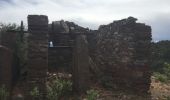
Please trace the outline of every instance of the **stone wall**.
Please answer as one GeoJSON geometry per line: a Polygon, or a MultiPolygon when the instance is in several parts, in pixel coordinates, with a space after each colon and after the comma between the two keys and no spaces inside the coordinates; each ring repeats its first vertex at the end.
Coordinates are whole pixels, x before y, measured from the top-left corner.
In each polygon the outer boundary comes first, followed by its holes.
{"type": "Polygon", "coordinates": [[[85,92],[90,86],[90,79],[89,64],[89,56],[88,47],[88,43],[86,39],[86,36],[84,35],[76,35],[75,38],[75,44],[73,50],[73,83],[75,91],[76,91],[80,93],[81,92],[85,92]]]}
{"type": "Polygon", "coordinates": [[[4,32],[1,37],[1,45],[5,46],[9,48],[14,52],[15,48],[16,50],[16,45],[17,33],[15,32],[4,32]]]}
{"type": "MultiPolygon", "coordinates": [[[[123,89],[127,88],[136,92],[147,93],[149,89],[150,85],[150,55],[151,33],[151,27],[142,23],[136,23],[137,19],[130,17],[129,18],[116,21],[107,25],[101,25],[98,30],[93,31],[86,28],[81,27],[77,25],[72,22],[62,21],[56,21],[49,25],[47,16],[39,15],[28,15],[28,34],[29,32],[28,41],[28,66],[26,92],[27,90],[26,99],[31,100],[30,91],[37,86],[43,96],[40,100],[46,100],[45,96],[46,92],[46,74],[48,70],[48,64],[50,69],[52,67],[71,67],[68,68],[73,75],[73,81],[74,89],[79,92],[87,90],[89,86],[90,80],[90,70],[98,74],[99,80],[104,85],[109,86],[116,89],[123,89]],[[48,42],[53,41],[53,47],[48,47],[48,42]],[[49,40],[47,39],[49,34],[49,40]]],[[[1,64],[0,68],[6,71],[10,71],[10,58],[11,56],[8,50],[3,47],[0,47],[0,51],[1,55],[5,55],[0,57],[1,64]],[[9,60],[8,64],[3,60],[9,60]]],[[[6,36],[2,42],[6,47],[13,49],[14,43],[9,41],[14,41],[15,37],[13,33],[9,33],[10,37],[6,36]]],[[[1,72],[0,79],[3,80],[2,76],[7,75],[9,80],[4,81],[10,81],[10,72],[1,72]]]]}
{"type": "Polygon", "coordinates": [[[49,50],[48,55],[48,68],[50,72],[56,72],[54,71],[60,72],[58,71],[62,72],[64,71],[72,73],[71,72],[73,71],[71,70],[72,64],[72,48],[70,47],[60,47],[62,48],[56,47],[49,47],[48,52],[49,50]]]}
{"type": "Polygon", "coordinates": [[[6,85],[4,86],[8,89],[9,93],[11,91],[12,79],[12,51],[9,49],[5,47],[0,45],[0,88],[2,85],[6,85]]]}
{"type": "Polygon", "coordinates": [[[86,35],[83,33],[87,33],[88,29],[81,27],[72,22],[65,21],[61,20],[62,21],[57,21],[51,22],[53,23],[49,25],[49,41],[52,41],[53,43],[53,47],[49,47],[49,51],[48,55],[49,59],[49,69],[55,71],[59,72],[64,71],[71,73],[73,76],[73,80],[74,90],[78,92],[83,92],[87,90],[89,86],[89,73],[90,75],[89,68],[89,59],[88,44],[86,39],[86,35]]]}
{"type": "Polygon", "coordinates": [[[19,74],[18,57],[17,59],[17,32],[4,32],[3,34],[2,32],[1,41],[1,45],[2,45],[10,49],[12,53],[13,57],[12,60],[12,81],[13,79],[12,83],[15,84],[16,81],[19,74]]]}
{"type": "Polygon", "coordinates": [[[46,94],[46,75],[48,68],[48,17],[43,15],[29,15],[28,18],[28,30],[29,34],[28,39],[28,72],[27,83],[28,83],[27,87],[28,97],[25,99],[31,100],[30,96],[29,95],[31,90],[36,87],[39,89],[41,95],[44,95],[38,100],[46,100],[45,96],[46,94]]]}
{"type": "Polygon", "coordinates": [[[103,74],[101,81],[106,85],[112,86],[112,87],[116,86],[120,88],[129,88],[130,90],[134,90],[140,92],[146,93],[149,89],[150,83],[150,70],[149,65],[150,59],[150,55],[151,33],[151,27],[141,23],[136,23],[136,19],[132,17],[129,17],[129,18],[121,20],[115,21],[113,23],[106,25],[101,25],[98,31],[98,33],[96,37],[97,38],[96,47],[95,53],[93,58],[99,68],[103,74]]]}
{"type": "Polygon", "coordinates": [[[72,40],[71,38],[70,29],[66,22],[65,23],[62,19],[62,21],[53,21],[52,24],[48,25],[50,26],[49,29],[49,42],[52,42],[52,46],[50,47],[49,48],[48,54],[49,62],[49,71],[64,71],[71,72],[72,62],[72,44],[71,40],[72,40]]]}
{"type": "Polygon", "coordinates": [[[71,68],[72,66],[72,48],[73,50],[72,46],[74,45],[74,40],[73,38],[75,34],[82,32],[87,32],[88,29],[82,27],[75,24],[75,23],[62,20],[60,21],[53,21],[52,24],[49,24],[49,42],[52,42],[52,47],[49,47],[48,55],[49,61],[49,71],[63,71],[72,72],[71,68]]]}

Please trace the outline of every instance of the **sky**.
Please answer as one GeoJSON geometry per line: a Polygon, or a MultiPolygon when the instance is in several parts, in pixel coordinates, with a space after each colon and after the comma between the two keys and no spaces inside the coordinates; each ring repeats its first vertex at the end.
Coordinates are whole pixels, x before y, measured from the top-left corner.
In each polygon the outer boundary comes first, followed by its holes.
{"type": "Polygon", "coordinates": [[[98,29],[99,25],[108,24],[114,21],[115,20],[119,20],[123,18],[126,18],[130,16],[136,17],[138,20],[138,22],[145,23],[146,25],[150,25],[152,28],[152,37],[154,41],[165,40],[170,40],[170,0],[0,0],[0,22],[5,23],[18,23],[18,25],[22,19],[26,25],[27,21],[27,18],[28,14],[48,15],[49,21],[50,22],[64,19],[62,20],[72,21],[81,26],[90,28],[91,29],[98,29]]]}

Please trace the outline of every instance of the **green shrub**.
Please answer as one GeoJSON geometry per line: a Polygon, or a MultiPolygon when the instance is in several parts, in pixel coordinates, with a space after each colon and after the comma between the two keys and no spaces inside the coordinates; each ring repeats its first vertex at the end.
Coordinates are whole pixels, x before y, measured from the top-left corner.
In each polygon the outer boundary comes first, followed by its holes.
{"type": "Polygon", "coordinates": [[[9,98],[9,93],[5,87],[5,85],[2,85],[0,88],[0,100],[7,100],[8,96],[9,98]]]}
{"type": "Polygon", "coordinates": [[[99,94],[97,90],[96,90],[90,89],[92,90],[88,90],[87,93],[87,100],[97,100],[97,99],[99,96],[99,94]]]}
{"type": "Polygon", "coordinates": [[[170,64],[168,63],[164,63],[163,70],[163,74],[165,74],[168,78],[169,81],[170,79],[170,64]]]}
{"type": "Polygon", "coordinates": [[[72,88],[72,82],[68,80],[56,79],[50,83],[47,87],[48,94],[47,95],[47,99],[50,100],[58,100],[63,96],[67,96],[70,92],[71,94],[72,88]]]}
{"type": "Polygon", "coordinates": [[[165,98],[168,100],[170,100],[170,96],[169,96],[165,98]]]}
{"type": "Polygon", "coordinates": [[[158,80],[161,82],[168,82],[168,77],[166,75],[162,74],[161,74],[157,72],[158,73],[154,73],[154,75],[157,81],[158,80]]]}
{"type": "Polygon", "coordinates": [[[39,91],[38,87],[34,87],[30,92],[30,96],[31,95],[33,100],[39,99],[38,100],[41,98],[41,95],[39,91]]]}

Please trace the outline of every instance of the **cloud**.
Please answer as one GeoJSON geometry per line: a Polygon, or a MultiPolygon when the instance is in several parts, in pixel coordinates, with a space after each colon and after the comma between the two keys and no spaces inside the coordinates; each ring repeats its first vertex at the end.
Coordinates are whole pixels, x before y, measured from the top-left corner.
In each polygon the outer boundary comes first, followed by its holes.
{"type": "Polygon", "coordinates": [[[154,19],[146,21],[152,26],[153,39],[157,41],[162,40],[170,40],[170,27],[169,29],[170,23],[170,16],[169,18],[170,14],[170,13],[160,13],[160,14],[152,18],[154,19]]]}
{"type": "Polygon", "coordinates": [[[114,20],[125,18],[129,16],[133,16],[138,18],[139,22],[143,22],[152,26],[153,32],[153,38],[157,40],[166,39],[170,39],[169,32],[169,28],[167,28],[170,22],[166,20],[170,20],[169,19],[168,17],[170,13],[170,0],[1,0],[0,3],[0,21],[8,23],[11,22],[20,23],[20,20],[24,20],[24,22],[27,22],[27,15],[30,14],[41,14],[48,15],[50,22],[56,20],[60,20],[62,19],[70,21],[74,21],[78,24],[83,25],[81,26],[88,27],[93,29],[97,29],[99,25],[103,24],[107,24],[113,21],[114,20]]]}

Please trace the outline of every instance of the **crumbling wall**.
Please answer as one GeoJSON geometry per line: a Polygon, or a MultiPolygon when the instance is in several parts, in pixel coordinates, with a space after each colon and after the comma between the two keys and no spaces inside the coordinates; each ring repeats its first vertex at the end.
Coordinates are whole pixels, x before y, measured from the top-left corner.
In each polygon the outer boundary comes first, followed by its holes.
{"type": "Polygon", "coordinates": [[[30,91],[31,91],[36,87],[39,89],[41,97],[40,100],[46,100],[46,80],[46,75],[48,68],[48,17],[43,15],[29,15],[28,18],[28,30],[29,34],[28,39],[28,70],[27,81],[28,85],[26,86],[27,88],[27,93],[28,97],[25,99],[29,100],[33,100],[30,97],[30,91]]]}
{"type": "Polygon", "coordinates": [[[6,88],[7,90],[8,88],[9,93],[11,91],[12,79],[12,51],[9,49],[5,47],[0,45],[0,88],[3,84],[6,88]]]}
{"type": "Polygon", "coordinates": [[[49,61],[48,66],[50,72],[57,71],[57,72],[61,71],[61,72],[65,71],[67,72],[71,72],[72,62],[72,48],[70,47],[60,47],[62,48],[56,47],[49,47],[48,58],[49,61]]]}
{"type": "Polygon", "coordinates": [[[72,60],[72,50],[71,46],[72,46],[70,30],[69,26],[62,20],[63,21],[56,21],[52,22],[52,23],[49,28],[49,42],[51,42],[48,53],[49,62],[48,66],[49,64],[49,71],[66,71],[71,72],[72,60]]]}
{"type": "Polygon", "coordinates": [[[17,33],[15,32],[4,32],[1,37],[1,45],[5,46],[9,48],[14,52],[15,48],[16,50],[16,45],[17,33]]]}
{"type": "Polygon", "coordinates": [[[74,90],[78,92],[84,92],[88,89],[89,85],[89,79],[90,81],[89,73],[90,75],[89,68],[89,59],[88,44],[85,33],[87,33],[88,29],[81,27],[72,22],[65,21],[61,20],[63,21],[55,21],[50,25],[49,26],[49,41],[52,41],[53,43],[53,47],[49,47],[49,51],[48,55],[49,59],[49,69],[54,71],[66,71],[70,72],[73,76],[73,80],[74,90]]]}
{"type": "Polygon", "coordinates": [[[49,71],[63,71],[72,72],[71,68],[72,66],[72,50],[74,43],[74,35],[81,32],[82,33],[87,31],[88,29],[82,27],[75,24],[76,23],[60,20],[62,21],[53,21],[52,24],[49,24],[49,42],[53,43],[52,44],[50,48],[49,46],[48,56],[49,60],[49,71]]]}
{"type": "Polygon", "coordinates": [[[98,67],[103,73],[103,78],[99,78],[104,82],[105,85],[109,85],[113,87],[116,85],[120,88],[124,88],[126,87],[132,90],[133,90],[146,93],[149,89],[150,83],[150,72],[149,65],[151,36],[151,27],[141,23],[136,23],[136,19],[132,17],[129,17],[129,18],[121,20],[115,21],[112,23],[108,25],[104,25],[100,26],[99,31],[98,29],[96,48],[95,52],[96,52],[94,56],[95,56],[94,60],[96,63],[98,67]]]}
{"type": "Polygon", "coordinates": [[[7,31],[2,33],[1,40],[1,45],[2,45],[10,49],[12,53],[13,58],[12,59],[12,73],[11,71],[12,75],[12,82],[14,85],[16,81],[19,73],[18,58],[16,57],[17,55],[17,49],[16,51],[17,47],[17,32],[7,32],[10,30],[7,31]]]}
{"type": "Polygon", "coordinates": [[[74,90],[80,93],[81,92],[85,92],[90,86],[90,79],[89,64],[89,59],[88,44],[87,40],[85,35],[76,35],[75,38],[75,44],[73,50],[73,80],[74,90]]]}

